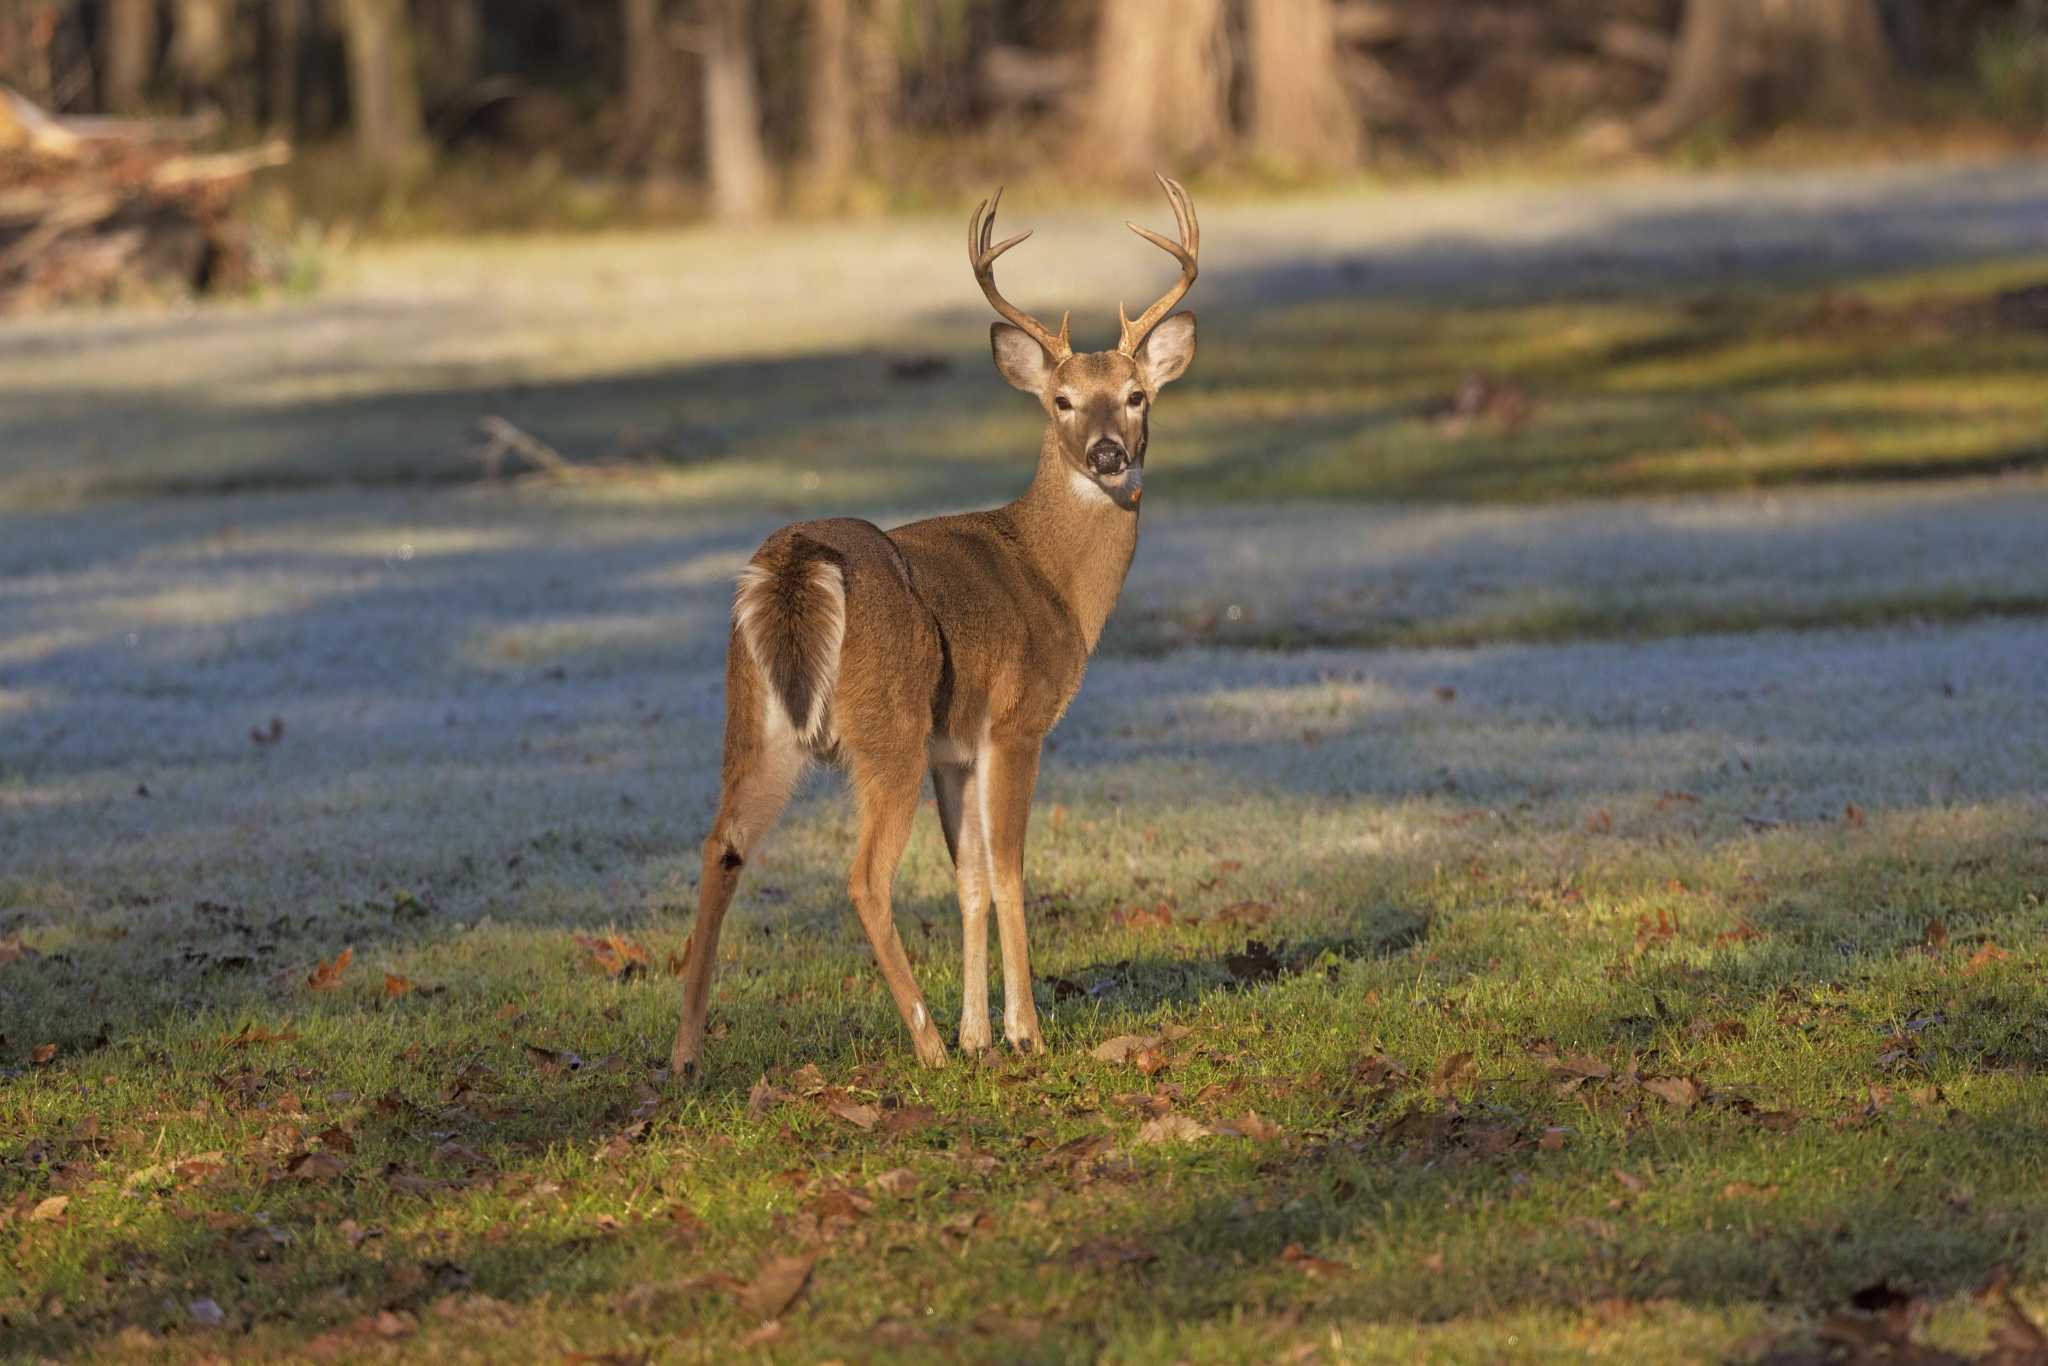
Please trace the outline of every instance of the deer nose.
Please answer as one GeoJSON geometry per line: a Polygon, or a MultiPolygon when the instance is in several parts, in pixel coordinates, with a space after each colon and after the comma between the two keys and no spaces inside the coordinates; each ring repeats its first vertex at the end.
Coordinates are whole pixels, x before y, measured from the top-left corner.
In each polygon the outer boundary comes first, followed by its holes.
{"type": "Polygon", "coordinates": [[[1126,449],[1120,442],[1106,438],[1095,443],[1089,450],[1089,462],[1092,469],[1098,476],[1108,476],[1119,472],[1129,464],[1129,458],[1126,449]]]}

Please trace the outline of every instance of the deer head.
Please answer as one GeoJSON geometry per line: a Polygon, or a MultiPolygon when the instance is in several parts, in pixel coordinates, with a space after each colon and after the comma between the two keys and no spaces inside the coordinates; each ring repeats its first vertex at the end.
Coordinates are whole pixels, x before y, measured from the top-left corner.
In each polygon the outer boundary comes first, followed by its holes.
{"type": "Polygon", "coordinates": [[[991,324],[991,341],[997,370],[1013,387],[1037,397],[1047,412],[1050,428],[1076,490],[1098,490],[1128,512],[1139,505],[1150,409],[1161,388],[1185,372],[1195,350],[1195,314],[1186,311],[1168,316],[1196,279],[1200,234],[1192,203],[1181,185],[1160,175],[1180,231],[1178,243],[1131,222],[1129,229],[1174,256],[1182,268],[1178,282],[1133,321],[1119,304],[1121,337],[1115,350],[1075,353],[1070,345],[1067,313],[1057,333],[1008,302],[997,289],[992,271],[995,259],[1030,236],[1029,230],[992,245],[995,214],[1002,190],[976,207],[970,219],[969,249],[976,279],[995,310],[1007,321],[991,324]]]}

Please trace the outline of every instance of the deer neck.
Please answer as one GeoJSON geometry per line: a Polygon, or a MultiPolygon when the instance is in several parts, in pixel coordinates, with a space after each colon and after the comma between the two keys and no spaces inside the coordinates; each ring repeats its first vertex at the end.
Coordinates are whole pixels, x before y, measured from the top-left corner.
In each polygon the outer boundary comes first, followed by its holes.
{"type": "Polygon", "coordinates": [[[1081,630],[1091,653],[1120,593],[1133,556],[1138,535],[1138,512],[1123,510],[1087,478],[1073,471],[1062,457],[1054,431],[1049,427],[1042,441],[1037,471],[1027,491],[1009,507],[1022,549],[1064,602],[1081,630]]]}

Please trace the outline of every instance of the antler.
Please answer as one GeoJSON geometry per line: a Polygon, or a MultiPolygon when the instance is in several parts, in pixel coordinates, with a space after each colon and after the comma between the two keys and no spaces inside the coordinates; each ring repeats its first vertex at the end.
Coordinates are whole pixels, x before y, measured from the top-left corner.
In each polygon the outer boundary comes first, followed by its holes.
{"type": "Polygon", "coordinates": [[[1130,357],[1149,333],[1185,295],[1196,279],[1200,237],[1199,224],[1186,190],[1176,181],[1155,172],[1166,193],[1177,221],[1181,241],[1177,243],[1134,223],[1125,223],[1132,231],[1175,257],[1181,265],[1180,280],[1135,320],[1127,319],[1120,302],[1119,313],[1122,336],[1117,350],[1130,357]]]}
{"type": "Polygon", "coordinates": [[[994,281],[993,264],[997,257],[1032,235],[1030,229],[991,246],[993,226],[1002,191],[1000,186],[992,199],[979,203],[970,218],[969,253],[975,276],[988,300],[999,314],[1035,339],[1057,364],[1073,355],[1068,332],[1069,314],[1064,314],[1057,335],[1037,320],[1008,302],[1000,293],[994,281]]]}

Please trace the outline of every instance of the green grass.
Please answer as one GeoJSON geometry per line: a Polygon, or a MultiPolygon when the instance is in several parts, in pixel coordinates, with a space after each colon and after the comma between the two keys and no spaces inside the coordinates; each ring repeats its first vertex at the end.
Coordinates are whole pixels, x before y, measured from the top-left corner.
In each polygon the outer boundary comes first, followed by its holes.
{"type": "MultiPolygon", "coordinates": [[[[1359,811],[1265,795],[1202,805],[1181,828],[1131,828],[1107,802],[1041,814],[1033,940],[1050,1053],[919,1071],[833,885],[786,884],[744,894],[725,948],[707,1078],[679,1092],[659,1072],[676,1000],[664,967],[687,922],[672,906],[624,918],[653,970],[615,983],[571,939],[545,886],[514,895],[468,927],[405,895],[345,907],[192,905],[163,887],[30,935],[41,956],[0,967],[8,1079],[0,1112],[1,1308],[13,1353],[56,1356],[148,1346],[174,1359],[373,1355],[389,1331],[407,1351],[499,1360],[608,1350],[682,1360],[728,1355],[761,1321],[718,1286],[780,1254],[816,1252],[816,1269],[768,1353],[793,1360],[897,1354],[1000,1359],[1233,1360],[1308,1347],[1340,1359],[1728,1359],[1808,1336],[1859,1289],[1885,1278],[1932,1301],[1936,1340],[1981,1345],[1990,1320],[1964,1293],[1999,1265],[2018,1267],[2037,1315],[2043,1179],[2043,919],[2048,853],[2018,807],[1981,807],[1757,832],[1679,801],[1564,831],[1424,800],[1407,817],[1441,836],[1429,857],[1309,862],[1242,831],[1357,825],[1359,811]],[[1278,1133],[1147,1145],[1139,1128],[1153,1111],[1240,1124],[1249,1110],[1278,1133]],[[1172,1027],[1159,1074],[1093,1059],[1097,1043],[1172,1027]],[[1229,961],[1252,937],[1276,945],[1277,978],[1243,981],[1229,961]],[[308,989],[308,969],[348,944],[356,957],[332,991],[308,989]],[[1117,925],[1116,906],[1162,904],[1172,924],[1117,925]],[[880,1109],[872,1131],[830,1113],[835,1100],[880,1109]],[[761,1076],[795,1097],[749,1109],[761,1076]],[[225,1326],[198,1325],[188,1305],[215,1302],[225,1326]],[[551,1069],[535,1048],[579,1055],[575,1071],[551,1069]],[[1575,1085],[1583,1054],[1611,1075],[1575,1085]],[[1263,923],[1219,914],[1255,898],[1263,923]],[[418,985],[387,999],[387,972],[418,985]]],[[[957,1008],[957,930],[944,905],[943,853],[924,829],[905,868],[903,926],[937,1011],[957,1008]]]]}

